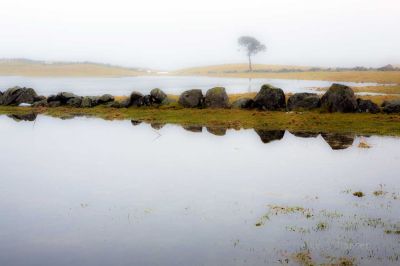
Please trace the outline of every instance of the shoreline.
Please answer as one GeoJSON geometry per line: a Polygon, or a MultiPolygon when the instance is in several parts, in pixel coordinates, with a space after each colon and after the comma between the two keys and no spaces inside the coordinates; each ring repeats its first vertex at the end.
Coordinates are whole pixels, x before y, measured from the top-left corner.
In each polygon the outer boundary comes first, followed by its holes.
{"type": "Polygon", "coordinates": [[[174,106],[146,107],[115,108],[103,106],[98,106],[91,108],[57,107],[26,107],[0,106],[0,115],[23,115],[36,114],[65,119],[72,118],[76,116],[84,116],[104,119],[107,120],[136,120],[149,123],[156,123],[175,124],[183,126],[204,126],[219,127],[229,129],[246,129],[250,128],[268,130],[287,130],[291,131],[321,133],[321,132],[366,135],[396,136],[400,136],[400,114],[385,114],[381,113],[377,114],[361,113],[325,113],[318,111],[293,112],[275,111],[265,111],[234,109],[195,109],[181,108],[174,106]]]}

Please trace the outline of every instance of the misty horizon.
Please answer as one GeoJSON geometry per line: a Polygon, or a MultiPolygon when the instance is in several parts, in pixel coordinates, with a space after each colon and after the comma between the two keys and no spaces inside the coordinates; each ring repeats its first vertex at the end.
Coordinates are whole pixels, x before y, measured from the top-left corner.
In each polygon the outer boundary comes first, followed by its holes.
{"type": "Polygon", "coordinates": [[[274,1],[264,1],[254,0],[243,3],[233,3],[229,1],[213,2],[209,0],[200,2],[173,0],[168,2],[158,1],[137,4],[123,0],[116,0],[111,4],[104,1],[62,1],[56,3],[46,0],[32,2],[19,0],[15,1],[5,0],[0,11],[0,25],[2,29],[2,41],[0,45],[0,58],[25,58],[35,60],[77,62],[95,62],[127,67],[172,70],[190,67],[225,64],[247,63],[245,54],[239,50],[237,39],[243,35],[254,36],[267,46],[267,52],[256,55],[253,59],[253,64],[310,66],[321,67],[379,67],[389,64],[400,64],[400,36],[396,34],[400,19],[398,15],[399,1],[391,0],[377,1],[341,0],[329,3],[313,0],[299,2],[294,0],[274,1]]]}

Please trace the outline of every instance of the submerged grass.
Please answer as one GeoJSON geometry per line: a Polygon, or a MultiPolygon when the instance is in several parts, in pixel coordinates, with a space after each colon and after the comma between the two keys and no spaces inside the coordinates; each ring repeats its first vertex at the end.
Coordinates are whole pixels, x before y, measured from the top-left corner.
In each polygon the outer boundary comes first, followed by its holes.
{"type": "Polygon", "coordinates": [[[287,130],[297,132],[305,131],[318,133],[321,132],[344,133],[366,134],[400,136],[400,115],[374,114],[353,114],[331,113],[323,113],[318,111],[308,112],[269,112],[253,110],[219,109],[185,109],[173,104],[174,105],[156,108],[152,107],[132,108],[123,108],[119,109],[100,106],[93,108],[76,108],[68,107],[46,108],[16,107],[4,106],[0,107],[0,114],[22,114],[33,113],[42,114],[54,117],[65,118],[70,118],[76,116],[90,116],[102,118],[108,120],[116,120],[131,119],[154,123],[168,123],[186,126],[196,125],[239,129],[240,128],[253,128],[269,130],[287,130]]]}

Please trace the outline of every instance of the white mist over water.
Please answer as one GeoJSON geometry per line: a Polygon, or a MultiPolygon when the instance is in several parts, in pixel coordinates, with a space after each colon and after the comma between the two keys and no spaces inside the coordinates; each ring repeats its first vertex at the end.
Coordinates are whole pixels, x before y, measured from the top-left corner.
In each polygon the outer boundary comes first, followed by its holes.
{"type": "Polygon", "coordinates": [[[159,69],[173,69],[190,66],[239,62],[246,63],[245,55],[237,51],[237,38],[242,35],[252,35],[267,44],[268,52],[255,56],[254,63],[330,66],[377,66],[400,62],[400,37],[398,33],[400,1],[396,0],[339,0],[331,1],[309,0],[251,0],[247,1],[211,0],[196,1],[192,0],[162,0],[140,1],[117,0],[113,1],[91,0],[62,0],[58,1],[46,0],[1,0],[0,25],[1,30],[0,57],[23,57],[35,59],[78,61],[94,61],[140,67],[147,67],[159,69]]]}

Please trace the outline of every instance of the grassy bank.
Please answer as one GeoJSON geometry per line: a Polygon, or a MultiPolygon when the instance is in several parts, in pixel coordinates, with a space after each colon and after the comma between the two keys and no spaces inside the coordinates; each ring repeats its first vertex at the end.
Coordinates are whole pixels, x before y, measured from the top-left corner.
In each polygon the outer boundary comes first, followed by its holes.
{"type": "Polygon", "coordinates": [[[185,109],[174,106],[155,108],[129,108],[115,109],[102,106],[92,108],[72,108],[68,107],[46,108],[14,107],[0,107],[0,114],[8,115],[11,114],[25,114],[34,112],[55,117],[66,118],[77,116],[93,116],[109,120],[120,119],[127,119],[138,120],[151,123],[168,123],[177,124],[185,126],[200,126],[234,128],[255,128],[269,130],[282,130],[316,132],[326,132],[368,134],[400,136],[400,115],[372,114],[346,114],[334,113],[334,114],[315,112],[269,112],[250,110],[218,109],[185,109]]]}
{"type": "Polygon", "coordinates": [[[245,64],[231,64],[227,65],[221,65],[200,67],[184,69],[170,73],[173,75],[189,75],[208,76],[219,77],[242,78],[264,78],[287,79],[312,80],[337,81],[340,82],[368,82],[386,84],[400,84],[400,71],[319,71],[309,71],[311,67],[284,66],[262,65],[254,65],[254,71],[266,70],[271,71],[276,71],[280,69],[299,69],[303,72],[253,72],[251,73],[247,72],[248,66],[245,64]]]}

